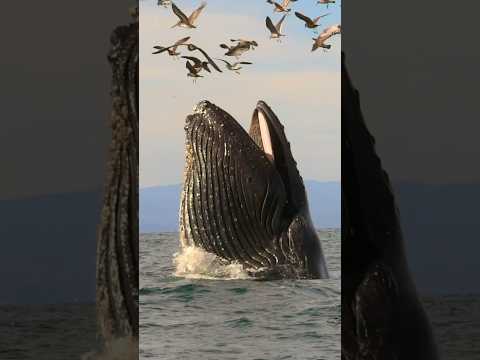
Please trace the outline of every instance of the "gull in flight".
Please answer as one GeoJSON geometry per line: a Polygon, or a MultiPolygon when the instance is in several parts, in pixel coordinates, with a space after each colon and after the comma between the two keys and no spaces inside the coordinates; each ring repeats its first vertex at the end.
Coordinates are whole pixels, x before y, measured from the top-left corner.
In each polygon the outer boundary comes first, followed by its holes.
{"type": "Polygon", "coordinates": [[[292,10],[288,8],[288,7],[291,1],[298,1],[296,0],[284,0],[282,4],[279,3],[272,0],[267,0],[267,3],[273,4],[274,6],[274,12],[289,12],[292,10]]]}
{"type": "Polygon", "coordinates": [[[313,46],[311,51],[313,52],[314,51],[320,47],[324,49],[330,49],[332,45],[328,44],[325,44],[326,39],[327,40],[334,35],[342,33],[341,32],[341,26],[339,25],[334,25],[325,29],[317,38],[313,38],[314,42],[313,46]]]}
{"type": "Polygon", "coordinates": [[[231,42],[237,42],[238,45],[247,46],[247,45],[252,49],[250,50],[254,50],[255,47],[258,47],[258,43],[257,42],[253,40],[237,39],[230,39],[231,42]]]}
{"type": "Polygon", "coordinates": [[[318,0],[317,3],[318,4],[326,4],[327,9],[330,3],[331,4],[335,3],[335,0],[318,0]]]}
{"type": "Polygon", "coordinates": [[[220,44],[221,49],[222,48],[227,49],[227,52],[224,54],[227,56],[234,56],[238,59],[242,54],[249,50],[250,50],[251,46],[249,43],[244,42],[240,42],[233,46],[229,46],[225,44],[220,44]]]}
{"type": "Polygon", "coordinates": [[[202,70],[205,70],[210,73],[211,72],[208,66],[209,63],[205,61],[201,61],[201,60],[195,57],[191,56],[183,56],[181,57],[190,61],[191,61],[191,64],[195,72],[198,73],[202,70]]]}
{"type": "Polygon", "coordinates": [[[168,51],[168,54],[176,58],[181,53],[177,52],[178,45],[179,46],[185,44],[190,38],[191,37],[186,37],[179,40],[169,47],[155,46],[153,47],[158,51],[156,51],[151,54],[159,54],[168,51]]]}
{"type": "Polygon", "coordinates": [[[175,15],[180,19],[176,24],[172,26],[172,28],[178,26],[188,28],[197,28],[194,24],[196,20],[200,14],[207,4],[204,2],[195,10],[192,13],[188,18],[172,1],[172,9],[175,15]]]}
{"type": "Polygon", "coordinates": [[[236,62],[232,64],[225,60],[221,59],[217,59],[215,60],[223,61],[225,64],[227,69],[235,72],[238,74],[240,74],[239,70],[243,68],[239,65],[250,65],[253,63],[249,62],[236,62]]]}
{"type": "Polygon", "coordinates": [[[169,7],[167,6],[171,5],[171,0],[158,0],[157,5],[160,6],[169,7]]]}
{"type": "Polygon", "coordinates": [[[279,42],[282,36],[286,36],[283,34],[281,34],[281,30],[283,22],[286,17],[286,13],[279,21],[276,25],[273,24],[271,19],[268,16],[266,19],[266,25],[271,34],[270,39],[276,38],[279,42]]]}
{"type": "Polygon", "coordinates": [[[314,29],[318,27],[319,25],[318,23],[320,19],[330,14],[325,14],[317,17],[313,19],[299,12],[295,12],[295,14],[297,17],[305,22],[305,27],[309,28],[310,29],[314,29]]]}
{"type": "Polygon", "coordinates": [[[201,75],[199,75],[200,70],[199,69],[195,69],[194,65],[188,61],[186,63],[186,67],[189,71],[187,74],[188,77],[192,77],[193,79],[193,83],[195,83],[197,78],[204,77],[201,75]]]}

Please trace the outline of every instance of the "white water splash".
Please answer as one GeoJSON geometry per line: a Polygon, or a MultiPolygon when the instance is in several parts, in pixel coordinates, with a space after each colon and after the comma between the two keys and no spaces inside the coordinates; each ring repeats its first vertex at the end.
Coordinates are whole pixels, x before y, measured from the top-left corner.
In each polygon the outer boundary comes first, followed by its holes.
{"type": "Polygon", "coordinates": [[[130,337],[126,337],[124,338],[118,338],[113,340],[107,344],[103,345],[106,347],[101,351],[92,351],[81,356],[81,360],[138,360],[138,354],[139,348],[138,339],[130,337]]]}
{"type": "Polygon", "coordinates": [[[175,275],[182,277],[196,279],[220,279],[224,280],[249,279],[250,277],[240,263],[233,263],[225,264],[225,261],[215,255],[195,246],[186,246],[181,249],[180,252],[174,254],[175,275]]]}

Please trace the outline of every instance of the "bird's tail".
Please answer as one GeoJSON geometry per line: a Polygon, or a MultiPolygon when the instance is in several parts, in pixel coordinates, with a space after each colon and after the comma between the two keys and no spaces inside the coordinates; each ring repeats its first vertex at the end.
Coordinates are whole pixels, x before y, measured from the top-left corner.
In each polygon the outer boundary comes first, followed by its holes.
{"type": "Polygon", "coordinates": [[[220,47],[226,49],[230,49],[228,46],[228,45],[222,43],[221,45],[220,43],[220,47]]]}

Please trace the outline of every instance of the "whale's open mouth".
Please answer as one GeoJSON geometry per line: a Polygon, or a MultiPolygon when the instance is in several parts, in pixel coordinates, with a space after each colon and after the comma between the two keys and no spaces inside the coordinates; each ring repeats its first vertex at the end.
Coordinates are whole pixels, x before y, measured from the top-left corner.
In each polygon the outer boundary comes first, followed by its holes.
{"type": "Polygon", "coordinates": [[[271,109],[262,101],[258,102],[253,113],[249,133],[229,114],[208,101],[202,101],[196,107],[193,113],[187,117],[185,129],[186,135],[186,164],[180,214],[180,230],[183,246],[195,245],[228,260],[236,261],[253,268],[270,267],[292,262],[296,250],[286,234],[292,221],[306,204],[306,197],[303,181],[299,174],[281,123],[271,109]]]}

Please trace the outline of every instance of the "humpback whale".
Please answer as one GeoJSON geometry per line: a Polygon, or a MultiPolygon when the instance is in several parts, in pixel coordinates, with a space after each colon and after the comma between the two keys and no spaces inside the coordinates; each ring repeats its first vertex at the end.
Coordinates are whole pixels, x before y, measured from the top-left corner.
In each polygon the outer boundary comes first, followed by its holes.
{"type": "Polygon", "coordinates": [[[184,181],[180,204],[180,239],[182,246],[195,246],[214,254],[227,263],[239,263],[251,274],[260,279],[287,278],[328,278],[328,273],[320,241],[311,221],[304,184],[298,170],[282,125],[270,107],[264,101],[259,101],[254,109],[249,133],[228,113],[208,101],[202,101],[196,107],[193,114],[187,116],[185,128],[186,141],[184,181]]]}
{"type": "Polygon", "coordinates": [[[359,94],[352,84],[346,70],[344,57],[342,53],[342,249],[342,359],[401,360],[421,359],[426,360],[438,359],[438,354],[428,319],[418,297],[414,284],[408,270],[398,212],[387,173],[383,170],[380,160],[375,151],[375,143],[365,124],[360,107],[359,94]]]}

